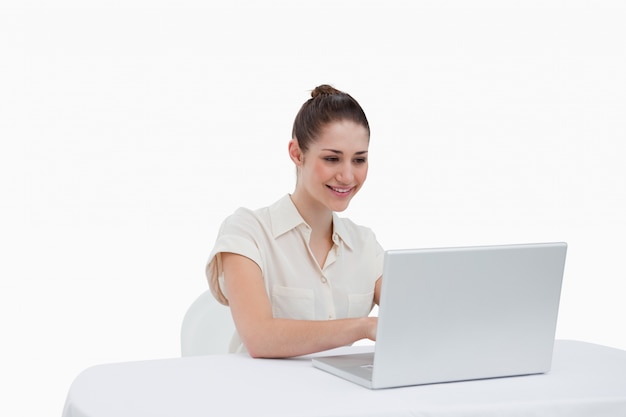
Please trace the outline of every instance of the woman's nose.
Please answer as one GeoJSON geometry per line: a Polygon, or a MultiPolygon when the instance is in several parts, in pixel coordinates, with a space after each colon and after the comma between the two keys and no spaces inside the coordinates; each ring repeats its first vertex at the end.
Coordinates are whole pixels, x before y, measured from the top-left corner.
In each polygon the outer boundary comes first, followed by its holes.
{"type": "Polygon", "coordinates": [[[342,183],[346,184],[350,184],[353,180],[354,178],[353,169],[351,165],[349,164],[343,164],[337,175],[337,179],[342,183]]]}

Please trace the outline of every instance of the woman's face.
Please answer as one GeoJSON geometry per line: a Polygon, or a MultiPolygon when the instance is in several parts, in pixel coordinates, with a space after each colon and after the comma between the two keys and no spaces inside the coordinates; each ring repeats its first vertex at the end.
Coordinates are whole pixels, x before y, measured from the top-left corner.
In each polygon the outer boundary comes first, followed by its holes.
{"type": "Polygon", "coordinates": [[[352,198],[361,188],[367,176],[368,168],[368,157],[369,135],[365,127],[351,121],[343,120],[328,124],[317,139],[299,159],[294,159],[299,168],[299,176],[296,191],[301,193],[310,203],[322,205],[333,211],[340,212],[347,208],[352,198]]]}

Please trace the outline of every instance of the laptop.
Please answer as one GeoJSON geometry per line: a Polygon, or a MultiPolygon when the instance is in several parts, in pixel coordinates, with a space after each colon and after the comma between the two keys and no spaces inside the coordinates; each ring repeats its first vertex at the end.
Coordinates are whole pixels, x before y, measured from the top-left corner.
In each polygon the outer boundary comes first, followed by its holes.
{"type": "Polygon", "coordinates": [[[378,315],[377,339],[373,352],[317,357],[312,360],[313,366],[355,383],[374,389],[545,373],[550,370],[567,246],[566,242],[428,249],[390,250],[385,252],[383,276],[378,315]]]}

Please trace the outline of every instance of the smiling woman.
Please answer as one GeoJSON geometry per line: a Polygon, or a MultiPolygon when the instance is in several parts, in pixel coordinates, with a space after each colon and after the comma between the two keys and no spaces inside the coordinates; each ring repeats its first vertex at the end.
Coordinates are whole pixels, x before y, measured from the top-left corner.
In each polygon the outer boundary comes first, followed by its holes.
{"type": "Polygon", "coordinates": [[[206,269],[207,276],[212,292],[219,301],[229,306],[237,329],[232,345],[254,357],[285,357],[301,355],[346,345],[365,338],[375,340],[377,319],[368,315],[379,298],[383,259],[383,250],[372,231],[336,214],[346,209],[365,181],[368,169],[369,125],[363,109],[351,96],[328,85],[321,85],[314,89],[309,100],[303,104],[295,119],[292,136],[288,146],[288,154],[298,170],[295,190],[270,206],[255,210],[240,208],[223,222],[206,269]]]}

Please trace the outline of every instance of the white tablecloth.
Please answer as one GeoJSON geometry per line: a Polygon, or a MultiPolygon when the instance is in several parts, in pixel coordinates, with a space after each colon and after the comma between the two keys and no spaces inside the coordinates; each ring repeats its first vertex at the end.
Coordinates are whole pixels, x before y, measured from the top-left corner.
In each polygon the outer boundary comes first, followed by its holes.
{"type": "MultiPolygon", "coordinates": [[[[67,397],[63,417],[144,417],[273,416],[343,416],[391,417],[398,416],[486,417],[495,416],[593,416],[626,416],[626,351],[575,341],[556,341],[552,369],[548,374],[376,390],[367,389],[314,368],[309,357],[283,360],[255,359],[239,354],[205,356],[99,365],[85,370],[74,380],[67,397]]],[[[364,351],[372,347],[342,348],[342,351],[364,351]]]]}

